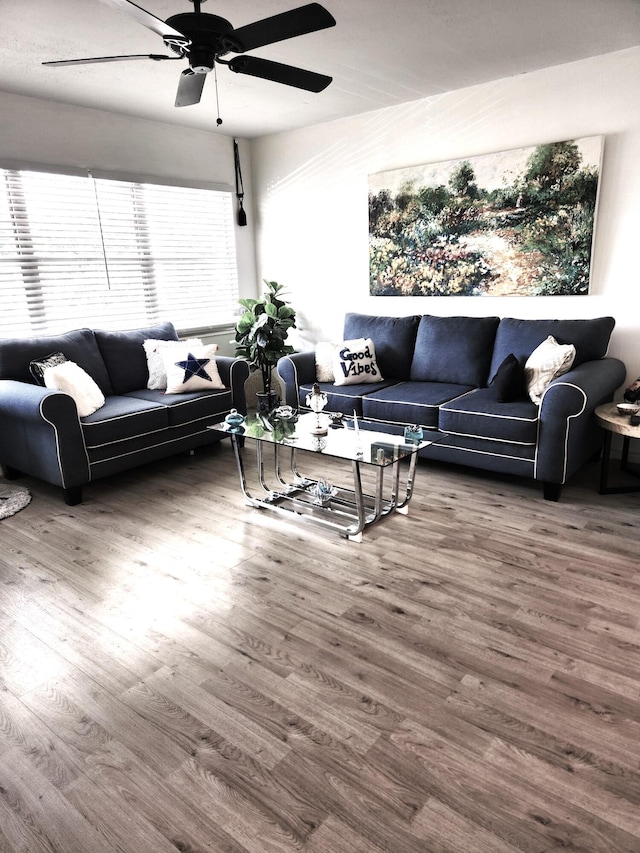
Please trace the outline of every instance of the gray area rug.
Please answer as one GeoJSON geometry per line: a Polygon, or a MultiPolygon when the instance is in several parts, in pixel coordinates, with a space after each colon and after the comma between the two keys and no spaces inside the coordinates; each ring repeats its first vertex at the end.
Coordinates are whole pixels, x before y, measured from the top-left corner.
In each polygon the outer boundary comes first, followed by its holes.
{"type": "Polygon", "coordinates": [[[32,496],[26,487],[18,485],[6,485],[0,481],[0,520],[9,517],[17,513],[29,504],[32,496]]]}

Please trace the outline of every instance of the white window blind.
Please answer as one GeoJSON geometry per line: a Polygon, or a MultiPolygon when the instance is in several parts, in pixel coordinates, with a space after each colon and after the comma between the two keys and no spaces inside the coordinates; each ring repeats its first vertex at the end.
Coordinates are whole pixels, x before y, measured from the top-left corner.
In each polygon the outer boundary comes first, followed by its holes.
{"type": "Polygon", "coordinates": [[[81,326],[125,329],[169,319],[182,331],[232,324],[237,311],[238,285],[232,201],[232,192],[99,179],[32,171],[0,170],[0,337],[10,337],[41,333],[57,333],[81,326]]]}

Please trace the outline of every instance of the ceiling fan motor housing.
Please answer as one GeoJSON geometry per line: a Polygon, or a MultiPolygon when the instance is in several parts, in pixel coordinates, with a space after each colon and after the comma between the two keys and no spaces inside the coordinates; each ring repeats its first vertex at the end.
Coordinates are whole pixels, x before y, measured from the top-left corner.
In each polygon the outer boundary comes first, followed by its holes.
{"type": "Polygon", "coordinates": [[[213,69],[215,58],[230,51],[239,52],[241,48],[231,35],[233,27],[229,21],[221,17],[205,13],[182,13],[170,17],[165,21],[168,25],[182,33],[191,40],[191,44],[185,47],[175,44],[170,41],[165,42],[170,48],[188,57],[191,69],[196,73],[207,73],[213,69]]]}

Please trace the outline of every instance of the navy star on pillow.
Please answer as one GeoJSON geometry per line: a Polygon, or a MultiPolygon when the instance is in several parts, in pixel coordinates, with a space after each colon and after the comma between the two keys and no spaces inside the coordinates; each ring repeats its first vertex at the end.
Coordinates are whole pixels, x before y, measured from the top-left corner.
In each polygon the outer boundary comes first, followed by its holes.
{"type": "Polygon", "coordinates": [[[190,351],[187,355],[187,360],[176,362],[176,366],[185,370],[183,382],[185,385],[192,377],[196,376],[210,382],[214,381],[204,368],[212,360],[208,358],[197,359],[190,351]]]}

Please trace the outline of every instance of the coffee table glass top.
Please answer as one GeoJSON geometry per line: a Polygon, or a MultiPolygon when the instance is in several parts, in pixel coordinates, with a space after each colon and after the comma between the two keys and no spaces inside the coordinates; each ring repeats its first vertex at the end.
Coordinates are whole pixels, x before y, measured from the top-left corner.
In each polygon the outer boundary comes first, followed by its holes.
{"type": "MultiPolygon", "coordinates": [[[[384,467],[404,458],[408,458],[423,448],[442,439],[444,434],[434,430],[423,430],[423,440],[415,443],[406,441],[404,437],[404,424],[389,424],[358,419],[358,429],[354,429],[354,420],[345,418],[341,426],[330,425],[330,417],[325,414],[320,414],[320,423],[328,429],[326,435],[317,435],[312,432],[318,423],[315,413],[304,413],[294,421],[290,420],[277,421],[272,424],[256,415],[247,416],[244,426],[244,436],[268,443],[318,453],[325,455],[384,467]]],[[[230,432],[225,424],[217,424],[212,428],[224,432],[230,432]]]]}

